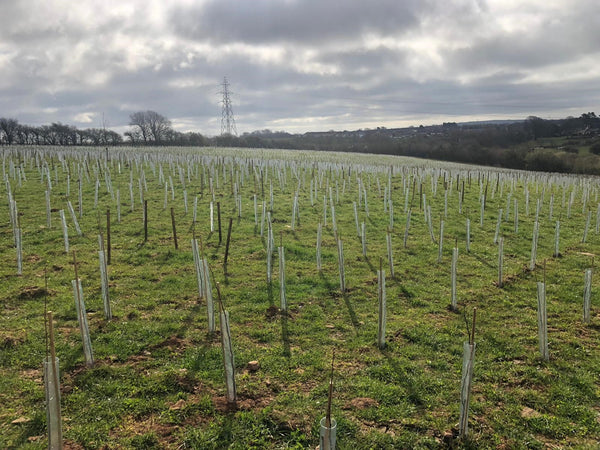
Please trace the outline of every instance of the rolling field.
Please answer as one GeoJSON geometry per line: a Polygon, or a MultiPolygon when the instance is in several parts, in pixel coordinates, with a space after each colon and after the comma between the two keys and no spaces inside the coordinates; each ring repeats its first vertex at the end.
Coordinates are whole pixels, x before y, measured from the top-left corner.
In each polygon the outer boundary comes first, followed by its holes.
{"type": "Polygon", "coordinates": [[[592,275],[590,322],[584,322],[584,274],[600,251],[599,178],[513,171],[395,157],[338,153],[239,149],[23,148],[1,148],[3,181],[0,191],[0,448],[44,448],[48,447],[43,370],[48,343],[44,311],[53,310],[56,355],[59,359],[64,448],[142,448],[255,449],[315,448],[319,442],[319,422],[326,412],[332,354],[335,350],[332,413],[337,422],[337,448],[596,448],[600,439],[600,310],[598,306],[598,276],[592,275]],[[458,438],[463,343],[469,340],[474,307],[478,310],[474,340],[476,344],[467,437],[458,438]],[[236,404],[227,401],[217,288],[229,321],[235,365],[236,404]],[[191,244],[194,236],[206,261],[217,313],[215,333],[209,333],[208,300],[200,288],[191,244]],[[94,364],[86,365],[72,282],[75,278],[74,250],[84,297],[94,364]],[[538,343],[538,282],[545,282],[549,360],[542,358],[538,343]],[[378,268],[386,272],[387,317],[384,349],[378,346],[378,268]],[[108,223],[110,227],[110,264],[106,265],[112,319],[106,319],[101,286],[99,233],[108,253],[108,223]],[[285,252],[285,311],[281,310],[279,247],[285,252]],[[453,247],[458,249],[456,268],[456,308],[451,308],[453,247]],[[337,239],[343,243],[345,290],[341,289],[337,239]],[[21,229],[22,274],[18,274],[16,230],[21,229]],[[532,267],[532,246],[536,217],[540,231],[532,267]],[[317,267],[317,230],[321,223],[321,271],[317,267]],[[503,276],[498,276],[500,238],[503,242],[503,276]],[[560,221],[559,254],[555,255],[556,221],[560,221]],[[272,282],[267,279],[269,247],[272,251],[272,282]],[[69,249],[66,253],[61,209],[67,226],[69,249]],[[387,242],[390,233],[394,277],[391,273],[387,242]],[[147,237],[144,228],[144,201],[147,205],[147,237]],[[471,221],[467,252],[466,220],[471,221]]]}

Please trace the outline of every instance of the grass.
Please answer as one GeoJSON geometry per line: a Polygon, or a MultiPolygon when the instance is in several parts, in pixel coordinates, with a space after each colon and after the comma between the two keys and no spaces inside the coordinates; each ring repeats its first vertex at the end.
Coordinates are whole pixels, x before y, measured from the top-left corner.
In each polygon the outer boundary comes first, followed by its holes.
{"type": "Polygon", "coordinates": [[[334,405],[339,448],[544,448],[548,446],[593,448],[599,439],[600,353],[597,346],[600,320],[593,279],[591,324],[582,324],[583,276],[600,247],[595,218],[599,187],[597,179],[503,171],[398,158],[324,153],[216,149],[143,151],[114,149],[107,163],[104,150],[3,149],[4,170],[19,210],[25,260],[23,276],[16,276],[16,256],[6,200],[0,210],[1,292],[0,347],[0,448],[46,448],[44,393],[41,368],[46,349],[44,309],[54,310],[61,373],[63,436],[71,448],[313,448],[318,444],[319,420],[325,415],[331,352],[336,349],[334,405]],[[200,239],[229,314],[236,362],[238,403],[235,410],[226,407],[221,339],[207,334],[206,302],[199,299],[190,241],[194,234],[200,239]],[[95,368],[85,368],[71,285],[74,274],[71,254],[65,254],[58,211],[52,212],[52,226],[48,230],[40,169],[45,161],[52,178],[51,207],[66,210],[67,177],[70,173],[70,199],[77,212],[77,177],[82,173],[83,215],[79,220],[84,236],[76,236],[68,211],[70,245],[77,253],[96,363],[95,368]],[[465,318],[478,308],[477,345],[468,439],[456,438],[463,343],[467,338],[465,318]],[[395,224],[392,234],[396,278],[387,278],[387,347],[377,349],[377,270],[380,257],[388,275],[385,234],[390,220],[383,203],[391,165],[395,224]],[[271,182],[275,201],[272,214],[275,243],[285,245],[288,315],[280,314],[277,251],[273,259],[273,283],[266,283],[266,240],[259,235],[262,191],[268,206],[271,182]],[[344,244],[347,293],[340,294],[336,242],[329,209],[323,233],[321,274],[316,270],[315,251],[317,224],[323,221],[323,195],[329,200],[328,186],[332,188],[338,233],[344,244]],[[106,209],[111,208],[112,263],[108,268],[113,320],[104,320],[98,264],[98,230],[105,232],[106,209]],[[540,360],[537,344],[536,282],[546,278],[551,361],[540,360]],[[506,207],[508,196],[519,201],[519,233],[514,233],[513,209],[503,222],[505,287],[497,288],[497,248],[493,243],[498,210],[506,207]],[[435,239],[444,218],[443,261],[437,262],[438,246],[430,238],[418,197],[421,189],[431,206],[435,239]],[[362,194],[358,220],[367,224],[367,259],[357,236],[352,203],[358,201],[358,176],[367,191],[369,217],[365,212],[362,194]],[[213,178],[214,200],[222,206],[222,243],[209,226],[209,178],[213,178]],[[542,199],[537,268],[528,272],[536,200],[542,199]],[[455,239],[458,246],[458,311],[450,311],[450,261],[455,239]],[[408,247],[403,248],[405,187],[413,204],[408,247]],[[145,243],[139,189],[139,179],[147,181],[143,196],[149,203],[148,239],[145,243]],[[114,190],[121,190],[121,223],[117,222],[116,205],[105,184],[107,167],[114,190]],[[561,217],[561,257],[553,258],[555,221],[561,217]],[[228,218],[234,218],[227,268],[223,266],[228,218]],[[292,203],[299,186],[300,223],[291,228],[292,203]],[[174,249],[169,208],[175,209],[179,249],[174,249]],[[171,176],[175,190],[165,210],[163,172],[166,183],[171,176]],[[581,243],[588,208],[594,213],[586,244],[581,243]],[[483,227],[479,225],[479,201],[488,184],[483,227]],[[471,219],[471,253],[465,249],[465,218],[471,219]],[[457,181],[466,183],[463,210],[459,213],[457,181]],[[562,199],[564,189],[567,203],[572,189],[576,192],[569,219],[562,199]],[[236,188],[242,197],[242,216],[238,218],[232,191],[236,188]],[[193,198],[198,195],[198,221],[192,225],[193,198]],[[311,177],[318,185],[314,207],[310,200],[311,177]],[[253,200],[258,195],[259,226],[254,223],[253,200]],[[448,183],[448,209],[444,217],[444,180],[448,183]],[[260,370],[248,371],[247,362],[259,360],[260,370]],[[530,212],[525,214],[525,186],[530,194],[530,212]],[[188,197],[188,213],[184,211],[182,177],[188,197]],[[548,219],[550,195],[554,194],[553,220],[548,219]],[[94,206],[96,175],[99,181],[98,206],[94,206]],[[135,198],[132,212],[129,194],[130,178],[135,198]],[[10,423],[21,416],[28,420],[20,425],[10,423]]]}

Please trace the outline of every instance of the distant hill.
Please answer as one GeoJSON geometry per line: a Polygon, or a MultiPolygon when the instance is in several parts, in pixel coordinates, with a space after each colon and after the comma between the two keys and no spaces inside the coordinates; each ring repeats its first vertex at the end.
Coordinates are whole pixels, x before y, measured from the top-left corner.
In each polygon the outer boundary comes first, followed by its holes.
{"type": "Polygon", "coordinates": [[[307,132],[302,134],[291,134],[283,132],[272,133],[268,130],[245,134],[226,144],[256,147],[321,150],[400,155],[520,169],[595,174],[600,175],[600,126],[600,119],[593,112],[583,114],[578,118],[571,117],[563,119],[547,120],[532,116],[526,119],[474,121],[461,123],[447,122],[437,125],[397,128],[381,127],[348,131],[307,132]]]}
{"type": "Polygon", "coordinates": [[[462,122],[456,123],[460,126],[467,125],[467,126],[478,125],[506,125],[516,123],[520,123],[525,122],[526,119],[507,119],[503,120],[494,120],[476,121],[462,122]]]}
{"type": "MultiPolygon", "coordinates": [[[[412,156],[448,161],[521,169],[593,174],[600,176],[600,119],[594,112],[587,112],[578,117],[547,120],[533,116],[524,119],[472,121],[463,123],[449,122],[435,125],[394,128],[379,127],[370,129],[310,132],[294,134],[283,131],[260,130],[238,136],[228,135],[208,137],[196,132],[177,132],[167,126],[159,139],[142,139],[135,130],[125,133],[126,143],[133,146],[211,146],[319,150],[412,156]]],[[[0,118],[0,145],[68,145],[95,146],[121,145],[124,140],[122,135],[105,129],[91,129],[80,130],[75,127],[58,123],[36,127],[19,124],[15,119],[0,118]]]]}

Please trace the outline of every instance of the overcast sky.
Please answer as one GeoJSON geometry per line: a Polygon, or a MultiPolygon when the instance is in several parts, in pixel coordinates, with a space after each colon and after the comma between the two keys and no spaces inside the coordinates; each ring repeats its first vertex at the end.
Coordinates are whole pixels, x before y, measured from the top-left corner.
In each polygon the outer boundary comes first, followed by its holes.
{"type": "Polygon", "coordinates": [[[22,123],[37,125],[60,121],[82,128],[101,126],[103,114],[108,126],[124,132],[132,112],[150,109],[169,117],[178,131],[194,130],[211,136],[220,133],[222,79],[228,77],[238,133],[266,128],[294,132],[404,126],[468,120],[522,118],[532,114],[551,119],[600,110],[600,8],[595,0],[171,0],[0,0],[0,117],[15,117],[22,123]]]}

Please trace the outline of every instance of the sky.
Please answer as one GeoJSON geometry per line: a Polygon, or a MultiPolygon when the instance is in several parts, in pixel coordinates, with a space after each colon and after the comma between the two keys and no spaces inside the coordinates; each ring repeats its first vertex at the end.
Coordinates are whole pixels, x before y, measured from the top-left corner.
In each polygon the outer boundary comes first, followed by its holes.
{"type": "Polygon", "coordinates": [[[151,109],[169,118],[177,131],[195,131],[211,136],[221,133],[222,79],[227,76],[238,134],[266,129],[293,132],[347,130],[384,126],[389,128],[475,120],[523,119],[532,114],[544,118],[560,118],[600,110],[600,9],[594,0],[125,0],[0,0],[0,117],[13,117],[26,124],[39,125],[61,122],[82,128],[106,126],[120,132],[127,131],[131,112],[151,109]]]}

